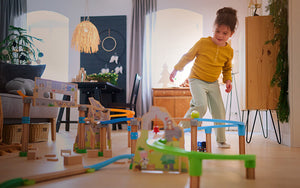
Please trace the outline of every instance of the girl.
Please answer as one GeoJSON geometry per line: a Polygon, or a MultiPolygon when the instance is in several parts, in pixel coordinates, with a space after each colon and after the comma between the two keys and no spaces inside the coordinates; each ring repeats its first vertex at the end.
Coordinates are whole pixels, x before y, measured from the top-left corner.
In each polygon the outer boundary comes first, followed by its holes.
{"type": "MultiPolygon", "coordinates": [[[[225,119],[225,110],[218,82],[218,78],[221,73],[223,74],[223,81],[226,85],[226,92],[230,92],[232,88],[231,84],[232,80],[231,74],[232,66],[231,61],[233,57],[233,50],[227,41],[234,33],[237,25],[237,20],[236,9],[225,7],[217,11],[217,16],[214,23],[214,32],[213,37],[201,38],[180,60],[174,67],[174,69],[170,75],[170,81],[173,82],[177,72],[183,70],[184,66],[190,62],[196,57],[189,77],[190,89],[192,95],[192,99],[190,103],[190,108],[185,115],[185,118],[190,118],[193,110],[199,111],[200,118],[204,116],[208,106],[213,119],[225,119]]],[[[216,128],[216,138],[219,148],[230,148],[230,145],[226,143],[225,128],[216,128]]],[[[185,128],[189,126],[189,122],[186,121],[181,125],[185,128]]]]}

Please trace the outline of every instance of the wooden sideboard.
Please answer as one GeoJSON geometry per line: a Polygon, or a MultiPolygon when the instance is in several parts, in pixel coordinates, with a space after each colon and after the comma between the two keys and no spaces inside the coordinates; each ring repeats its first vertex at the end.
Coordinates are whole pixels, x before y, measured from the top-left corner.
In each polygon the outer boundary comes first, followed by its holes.
{"type": "MultiPolygon", "coordinates": [[[[190,106],[190,102],[192,98],[189,87],[183,87],[181,88],[154,88],[152,89],[153,99],[153,106],[158,106],[166,108],[170,115],[175,118],[176,117],[180,118],[184,117],[185,113],[186,113],[190,106]]],[[[160,122],[159,124],[160,128],[161,128],[160,122]]]]}
{"type": "Polygon", "coordinates": [[[278,52],[278,45],[266,44],[266,41],[270,40],[273,38],[275,30],[271,21],[272,17],[270,16],[252,16],[250,17],[246,17],[245,21],[246,31],[246,109],[252,110],[261,109],[277,109],[277,105],[279,96],[280,88],[276,86],[274,87],[270,86],[271,81],[276,69],[276,60],[278,52]]]}

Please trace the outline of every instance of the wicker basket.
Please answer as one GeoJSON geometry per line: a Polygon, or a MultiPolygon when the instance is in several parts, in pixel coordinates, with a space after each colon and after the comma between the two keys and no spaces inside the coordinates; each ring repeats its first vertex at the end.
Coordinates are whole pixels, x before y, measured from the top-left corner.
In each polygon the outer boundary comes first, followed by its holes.
{"type": "Polygon", "coordinates": [[[17,143],[21,143],[21,139],[23,130],[23,128],[22,124],[17,124],[15,125],[4,125],[3,130],[3,143],[8,144],[17,143]]]}
{"type": "Polygon", "coordinates": [[[48,141],[49,128],[49,124],[41,124],[37,123],[35,124],[30,124],[30,129],[29,142],[35,142],[48,141]]]}
{"type": "MultiPolygon", "coordinates": [[[[3,130],[3,143],[8,144],[17,143],[21,143],[21,141],[23,130],[23,125],[21,124],[17,124],[15,125],[4,125],[3,130]]],[[[29,133],[29,142],[35,142],[48,141],[49,128],[49,124],[42,124],[36,123],[38,124],[30,124],[29,133]]]]}

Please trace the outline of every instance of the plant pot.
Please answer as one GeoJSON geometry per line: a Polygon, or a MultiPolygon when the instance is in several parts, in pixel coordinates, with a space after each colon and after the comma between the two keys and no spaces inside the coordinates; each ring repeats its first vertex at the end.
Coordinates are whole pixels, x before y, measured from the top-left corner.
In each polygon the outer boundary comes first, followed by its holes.
{"type": "Polygon", "coordinates": [[[18,77],[28,79],[34,80],[36,76],[37,77],[41,77],[46,67],[46,65],[19,65],[0,62],[0,92],[6,92],[5,89],[5,87],[6,83],[13,79],[18,77]]]}

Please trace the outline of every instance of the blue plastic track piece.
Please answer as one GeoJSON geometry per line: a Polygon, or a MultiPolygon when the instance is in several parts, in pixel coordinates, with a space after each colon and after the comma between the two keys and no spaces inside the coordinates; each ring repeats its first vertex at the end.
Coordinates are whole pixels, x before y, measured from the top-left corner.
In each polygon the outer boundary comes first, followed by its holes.
{"type": "Polygon", "coordinates": [[[135,154],[123,154],[125,155],[121,155],[113,157],[107,160],[93,165],[83,167],[86,168],[94,168],[96,171],[101,169],[102,168],[119,160],[124,159],[130,159],[135,156],[133,155],[135,154]]]}
{"type": "Polygon", "coordinates": [[[206,134],[211,134],[212,130],[212,128],[206,128],[205,131],[206,134]]]}
{"type": "Polygon", "coordinates": [[[127,127],[128,132],[129,131],[131,131],[131,126],[129,124],[127,127]]]}
{"type": "Polygon", "coordinates": [[[86,118],[84,117],[79,117],[79,123],[85,123],[84,119],[86,118]]]}
{"type": "Polygon", "coordinates": [[[30,124],[30,117],[24,117],[26,116],[22,117],[22,124],[30,124]]]}
{"type": "Polygon", "coordinates": [[[118,118],[114,119],[105,121],[100,121],[101,124],[112,124],[120,122],[129,121],[132,119],[135,119],[133,118],[118,118]]]}
{"type": "Polygon", "coordinates": [[[245,126],[243,125],[238,125],[238,135],[241,136],[245,136],[245,126]]]}
{"type": "MultiPolygon", "coordinates": [[[[245,124],[242,122],[226,120],[214,119],[208,119],[194,118],[198,121],[202,121],[218,123],[228,123],[224,125],[215,125],[209,126],[197,127],[197,130],[205,130],[205,133],[211,133],[211,129],[214,128],[232,127],[238,127],[238,135],[241,136],[245,135],[245,124]]],[[[190,128],[186,128],[185,130],[184,128],[184,132],[190,132],[191,130],[190,128]]]]}

